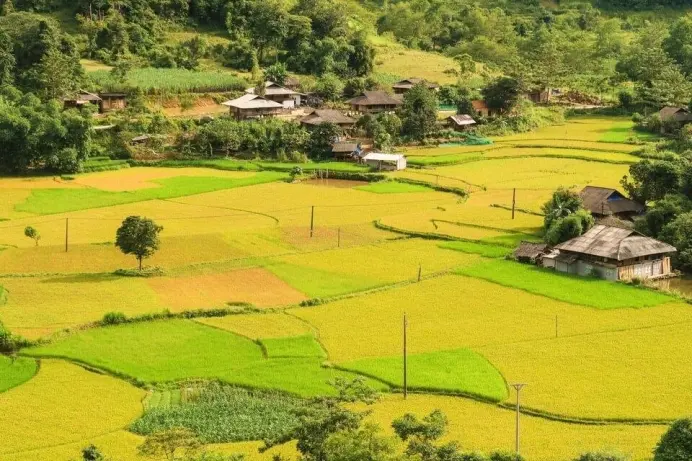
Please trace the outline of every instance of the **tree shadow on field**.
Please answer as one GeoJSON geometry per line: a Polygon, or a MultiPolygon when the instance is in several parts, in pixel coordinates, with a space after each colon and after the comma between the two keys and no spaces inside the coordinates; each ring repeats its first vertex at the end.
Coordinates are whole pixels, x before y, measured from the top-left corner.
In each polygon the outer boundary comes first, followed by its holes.
{"type": "Polygon", "coordinates": [[[78,274],[74,275],[58,276],[43,279],[38,283],[99,283],[119,280],[123,278],[123,277],[112,274],[78,274]]]}

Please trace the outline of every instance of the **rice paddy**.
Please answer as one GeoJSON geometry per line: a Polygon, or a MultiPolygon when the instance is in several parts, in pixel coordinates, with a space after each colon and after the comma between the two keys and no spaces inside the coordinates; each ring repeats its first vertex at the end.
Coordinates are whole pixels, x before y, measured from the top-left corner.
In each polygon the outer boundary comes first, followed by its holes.
{"type": "MultiPolygon", "coordinates": [[[[60,178],[0,178],[0,299],[1,327],[39,344],[21,349],[16,357],[0,356],[0,422],[3,428],[2,460],[70,461],[92,442],[111,459],[134,461],[143,438],[128,429],[150,409],[200,422],[215,409],[207,406],[202,413],[188,405],[184,388],[219,381],[229,385],[291,393],[297,398],[334,394],[330,379],[363,377],[384,395],[369,417],[388,431],[392,420],[409,411],[421,415],[439,407],[451,421],[447,440],[458,440],[465,450],[497,451],[513,449],[514,395],[507,383],[523,381],[522,452],[531,461],[571,460],[586,450],[614,449],[636,461],[648,459],[667,422],[692,412],[689,334],[692,323],[690,306],[664,293],[601,281],[563,276],[503,260],[521,240],[540,241],[541,207],[556,187],[615,186],[637,157],[632,154],[644,140],[625,118],[579,117],[535,132],[495,139],[492,145],[408,148],[409,163],[424,167],[386,174],[393,180],[367,184],[354,181],[316,180],[293,184],[285,181],[292,164],[265,164],[218,159],[178,168],[132,168],[60,178]],[[113,243],[118,225],[129,215],[148,216],[164,226],[160,250],[144,264],[161,269],[162,275],[148,278],[116,276],[114,270],[136,268],[135,258],[123,256],[113,243]],[[108,312],[121,312],[129,318],[165,312],[209,311],[236,307],[234,315],[136,322],[107,327],[95,325],[108,312]],[[402,400],[402,319],[407,317],[409,399],[402,400]],[[468,198],[396,181],[397,177],[468,190],[468,198]],[[31,224],[42,236],[38,246],[22,233],[31,224]]],[[[245,454],[250,461],[267,461],[275,454],[296,457],[294,443],[259,454],[259,435],[240,431],[226,443],[206,438],[208,451],[245,454]]],[[[363,171],[361,165],[306,163],[305,168],[363,171]]],[[[447,64],[441,61],[427,71],[442,74],[447,64]]],[[[388,63],[379,63],[378,69],[384,78],[388,63]]]]}

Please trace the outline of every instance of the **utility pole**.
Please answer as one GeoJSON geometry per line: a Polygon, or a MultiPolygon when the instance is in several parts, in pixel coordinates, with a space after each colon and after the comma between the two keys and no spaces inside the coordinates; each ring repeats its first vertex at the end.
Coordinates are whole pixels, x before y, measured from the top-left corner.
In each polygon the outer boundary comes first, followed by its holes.
{"type": "Polygon", "coordinates": [[[515,444],[515,448],[517,456],[520,454],[520,390],[527,384],[521,383],[516,383],[511,385],[516,391],[517,396],[516,397],[516,421],[515,444]]]}
{"type": "Polygon", "coordinates": [[[340,248],[340,243],[341,237],[340,239],[341,234],[341,230],[342,229],[338,228],[337,235],[337,247],[340,248]]]}
{"type": "Polygon", "coordinates": [[[65,227],[65,252],[68,252],[69,231],[69,218],[66,218],[65,227]]]}
{"type": "Polygon", "coordinates": [[[515,214],[516,196],[516,188],[513,189],[512,209],[512,220],[516,219],[515,218],[515,214]]]}
{"type": "Polygon", "coordinates": [[[314,211],[315,207],[314,204],[311,208],[311,212],[310,231],[310,235],[311,239],[313,237],[314,229],[314,211]]]}
{"type": "Polygon", "coordinates": [[[555,337],[558,338],[558,317],[556,314],[555,321],[555,337]]]}
{"type": "Polygon", "coordinates": [[[419,264],[419,267],[417,281],[420,282],[422,277],[422,264],[419,264]]]}
{"type": "Polygon", "coordinates": [[[403,389],[404,399],[407,399],[407,355],[407,326],[408,326],[406,314],[404,312],[403,323],[403,389]]]}

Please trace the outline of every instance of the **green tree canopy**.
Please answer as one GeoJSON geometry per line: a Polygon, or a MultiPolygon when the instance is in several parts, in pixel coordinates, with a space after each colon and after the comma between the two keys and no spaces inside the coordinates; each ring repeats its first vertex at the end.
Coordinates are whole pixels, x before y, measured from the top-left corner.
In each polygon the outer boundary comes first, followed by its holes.
{"type": "Polygon", "coordinates": [[[404,96],[403,104],[400,109],[399,114],[402,121],[402,129],[403,133],[413,138],[421,141],[435,132],[436,126],[438,107],[438,101],[435,92],[429,89],[425,83],[422,82],[417,84],[407,92],[404,96]]]}
{"type": "Polygon", "coordinates": [[[131,254],[136,256],[139,264],[139,270],[142,270],[142,263],[143,259],[150,257],[158,250],[160,243],[159,234],[164,228],[156,224],[153,220],[137,216],[128,216],[122,223],[120,227],[116,232],[116,238],[115,245],[125,254],[131,254]]]}

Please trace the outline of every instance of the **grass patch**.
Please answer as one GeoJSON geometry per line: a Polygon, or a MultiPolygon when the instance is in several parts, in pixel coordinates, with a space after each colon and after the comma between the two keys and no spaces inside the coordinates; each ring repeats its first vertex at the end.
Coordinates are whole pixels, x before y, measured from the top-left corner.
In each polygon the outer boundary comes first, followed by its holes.
{"type": "Polygon", "coordinates": [[[448,249],[458,251],[465,253],[476,254],[490,258],[503,258],[513,252],[510,248],[494,245],[480,243],[460,241],[452,241],[450,242],[446,242],[439,245],[440,248],[448,249]]]}
{"type": "MultiPolygon", "coordinates": [[[[411,389],[449,392],[467,394],[498,402],[504,400],[508,397],[507,386],[501,374],[482,356],[468,349],[435,352],[412,355],[408,357],[408,384],[411,389]]],[[[400,355],[395,357],[371,358],[340,364],[344,369],[380,379],[394,387],[403,388],[403,383],[402,379],[403,359],[400,355]]]]}
{"type": "Polygon", "coordinates": [[[37,189],[33,191],[26,201],[15,206],[16,211],[38,214],[52,214],[94,208],[104,207],[157,199],[167,199],[265,183],[281,179],[285,175],[275,172],[259,172],[243,178],[201,177],[175,177],[155,180],[161,187],[124,192],[114,192],[95,189],[37,189]]]}
{"type": "Polygon", "coordinates": [[[415,193],[420,192],[428,192],[431,190],[424,186],[392,181],[380,181],[382,182],[369,183],[371,184],[356,187],[356,189],[369,192],[381,194],[415,193]]]}
{"type": "Polygon", "coordinates": [[[306,295],[310,298],[318,298],[334,296],[356,291],[360,291],[378,285],[378,281],[365,277],[359,276],[355,274],[345,274],[302,265],[298,263],[277,263],[266,266],[270,271],[290,285],[306,295]]]}
{"type": "Polygon", "coordinates": [[[20,357],[13,361],[8,357],[0,355],[0,393],[4,392],[10,389],[20,385],[31,379],[36,373],[38,369],[37,361],[28,358],[20,357]]]}
{"type": "Polygon", "coordinates": [[[510,261],[489,261],[459,269],[457,273],[467,276],[484,279],[501,285],[520,289],[528,292],[571,303],[600,309],[637,308],[649,307],[672,301],[671,297],[661,293],[598,279],[562,274],[549,270],[510,261]]]}
{"type": "Polygon", "coordinates": [[[185,427],[195,432],[204,443],[221,443],[273,439],[280,439],[299,424],[295,411],[306,404],[303,400],[289,395],[273,392],[247,390],[219,384],[212,384],[201,389],[193,390],[191,397],[177,405],[158,405],[152,408],[130,426],[131,431],[142,436],[177,427],[185,427]]]}
{"type": "Polygon", "coordinates": [[[312,334],[302,335],[302,336],[282,338],[274,338],[262,339],[260,342],[264,348],[269,358],[294,357],[299,357],[304,358],[311,357],[326,358],[325,352],[312,334]]]}
{"type": "Polygon", "coordinates": [[[187,320],[173,320],[130,324],[89,330],[52,344],[24,350],[24,354],[37,357],[50,357],[63,358],[87,364],[126,378],[136,379],[148,383],[161,383],[195,378],[218,379],[231,384],[261,388],[282,390],[305,396],[333,393],[334,389],[326,384],[330,379],[347,373],[321,367],[318,358],[298,358],[264,359],[260,346],[250,340],[225,331],[187,320]]]}

